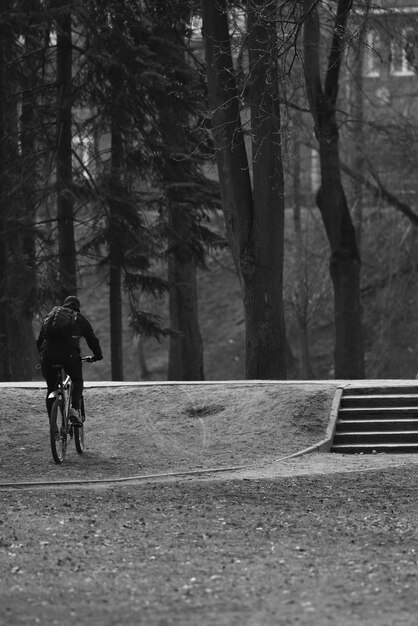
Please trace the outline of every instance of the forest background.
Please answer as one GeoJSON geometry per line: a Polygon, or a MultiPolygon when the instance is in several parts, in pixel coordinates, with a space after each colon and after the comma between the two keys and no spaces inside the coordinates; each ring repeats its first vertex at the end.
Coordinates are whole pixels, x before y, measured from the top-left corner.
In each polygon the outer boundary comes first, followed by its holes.
{"type": "Polygon", "coordinates": [[[307,0],[303,2],[256,0],[245,3],[208,0],[65,2],[58,0],[5,0],[0,13],[0,380],[26,380],[39,377],[34,342],[43,314],[67,295],[77,293],[103,344],[105,358],[88,377],[101,379],[212,380],[251,378],[415,378],[417,366],[416,282],[417,80],[415,53],[418,29],[410,14],[403,13],[403,2],[385,3],[307,0]]]}

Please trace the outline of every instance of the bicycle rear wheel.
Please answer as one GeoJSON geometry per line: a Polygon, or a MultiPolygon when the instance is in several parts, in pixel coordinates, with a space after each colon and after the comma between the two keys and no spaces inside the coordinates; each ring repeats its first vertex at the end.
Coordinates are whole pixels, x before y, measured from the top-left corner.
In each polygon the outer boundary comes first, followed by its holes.
{"type": "Polygon", "coordinates": [[[82,426],[73,425],[74,433],[74,441],[76,450],[79,454],[83,453],[84,449],[84,441],[85,429],[84,424],[85,420],[84,401],[82,397],[81,402],[81,411],[80,411],[82,419],[82,426]]]}
{"type": "Polygon", "coordinates": [[[50,423],[50,438],[51,450],[54,461],[58,464],[62,463],[65,457],[67,445],[67,436],[65,424],[64,410],[64,403],[62,399],[58,398],[55,400],[51,410],[50,423]]]}

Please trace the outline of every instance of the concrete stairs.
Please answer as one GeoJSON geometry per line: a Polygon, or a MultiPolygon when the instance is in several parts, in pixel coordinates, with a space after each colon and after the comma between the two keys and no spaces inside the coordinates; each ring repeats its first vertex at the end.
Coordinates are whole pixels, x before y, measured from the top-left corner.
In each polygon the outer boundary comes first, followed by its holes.
{"type": "Polygon", "coordinates": [[[348,454],[353,453],[418,453],[418,384],[414,386],[368,387],[348,387],[344,389],[339,407],[335,430],[331,446],[331,452],[348,454]]]}

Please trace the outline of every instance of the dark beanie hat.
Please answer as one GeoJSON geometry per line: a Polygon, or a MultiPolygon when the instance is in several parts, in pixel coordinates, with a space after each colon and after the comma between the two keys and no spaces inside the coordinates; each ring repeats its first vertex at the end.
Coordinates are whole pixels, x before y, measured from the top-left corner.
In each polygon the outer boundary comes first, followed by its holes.
{"type": "Polygon", "coordinates": [[[80,311],[80,303],[79,299],[75,296],[68,296],[64,301],[63,306],[65,306],[73,309],[77,311],[80,311]]]}

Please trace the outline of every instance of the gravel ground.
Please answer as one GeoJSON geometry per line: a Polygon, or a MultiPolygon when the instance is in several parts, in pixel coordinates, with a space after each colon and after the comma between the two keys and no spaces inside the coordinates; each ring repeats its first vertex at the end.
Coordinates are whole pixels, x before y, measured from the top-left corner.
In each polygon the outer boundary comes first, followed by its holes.
{"type": "Polygon", "coordinates": [[[415,625],[418,605],[417,455],[351,455],[315,454],[282,460],[287,455],[312,445],[324,437],[336,384],[267,385],[249,384],[237,385],[145,387],[88,390],[85,395],[88,414],[86,453],[78,457],[72,445],[63,466],[51,462],[42,390],[3,389],[0,411],[0,482],[5,483],[134,477],[130,482],[0,489],[0,624],[58,624],[121,625],[271,626],[279,624],[415,625]],[[154,478],[145,476],[232,466],[237,470],[154,478]]]}

